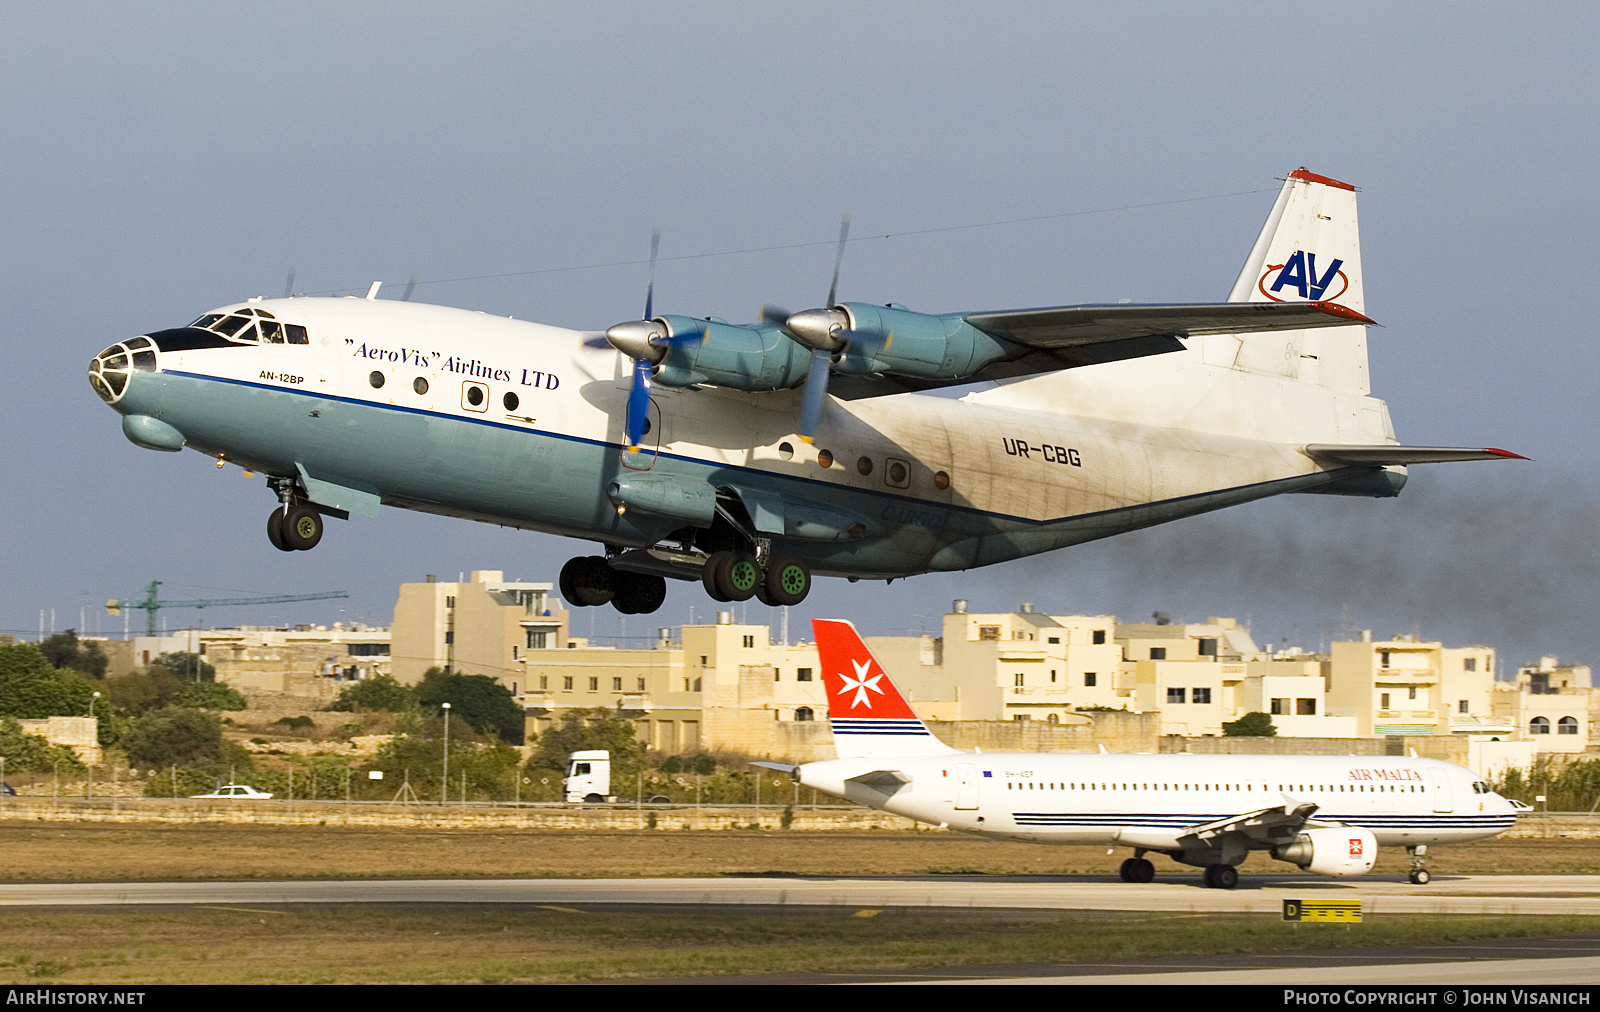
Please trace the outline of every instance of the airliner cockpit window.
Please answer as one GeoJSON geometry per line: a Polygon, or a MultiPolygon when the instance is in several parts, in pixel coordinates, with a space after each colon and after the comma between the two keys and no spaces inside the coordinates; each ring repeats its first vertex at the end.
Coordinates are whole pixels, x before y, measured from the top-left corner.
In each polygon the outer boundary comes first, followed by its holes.
{"type": "Polygon", "coordinates": [[[274,317],[266,311],[247,307],[228,314],[207,314],[194,321],[190,326],[218,333],[236,342],[246,343],[287,344],[309,345],[308,332],[304,326],[276,322],[274,317]]]}

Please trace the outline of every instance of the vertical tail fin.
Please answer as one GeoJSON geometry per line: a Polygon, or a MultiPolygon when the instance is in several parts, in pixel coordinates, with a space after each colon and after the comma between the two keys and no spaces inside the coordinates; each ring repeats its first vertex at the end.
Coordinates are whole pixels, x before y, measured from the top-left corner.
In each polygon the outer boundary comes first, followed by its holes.
{"type": "MultiPolygon", "coordinates": [[[[1228,297],[1229,302],[1325,301],[1365,313],[1355,187],[1301,168],[1290,173],[1228,297]]],[[[1370,393],[1364,326],[1225,337],[1239,344],[1232,366],[1240,371],[1277,375],[1323,385],[1343,393],[1370,393]]]]}
{"type": "Polygon", "coordinates": [[[839,620],[813,620],[837,757],[848,758],[884,755],[922,755],[957,752],[934,737],[897,689],[850,622],[839,620]]]}

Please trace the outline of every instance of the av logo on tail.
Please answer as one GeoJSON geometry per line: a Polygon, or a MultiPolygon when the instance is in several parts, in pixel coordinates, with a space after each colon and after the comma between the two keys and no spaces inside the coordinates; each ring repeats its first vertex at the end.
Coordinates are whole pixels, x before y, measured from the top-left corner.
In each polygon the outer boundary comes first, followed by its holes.
{"type": "Polygon", "coordinates": [[[1302,299],[1319,302],[1324,301],[1336,302],[1349,287],[1349,279],[1341,269],[1344,263],[1343,259],[1334,259],[1319,276],[1315,254],[1297,250],[1283,264],[1269,265],[1258,281],[1258,290],[1269,300],[1280,302],[1287,300],[1276,294],[1286,288],[1293,290],[1302,299]],[[1328,293],[1336,280],[1339,284],[1337,292],[1328,293]],[[1274,279],[1269,287],[1268,279],[1274,279]]]}

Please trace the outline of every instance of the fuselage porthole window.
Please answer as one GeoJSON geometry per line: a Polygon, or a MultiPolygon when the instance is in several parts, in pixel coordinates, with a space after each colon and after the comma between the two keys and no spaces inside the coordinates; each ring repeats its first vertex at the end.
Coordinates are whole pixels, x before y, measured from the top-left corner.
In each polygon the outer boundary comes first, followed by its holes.
{"type": "Polygon", "coordinates": [[[421,376],[416,377],[412,385],[415,392],[419,395],[423,395],[428,392],[429,386],[427,379],[421,376]]]}
{"type": "Polygon", "coordinates": [[[505,410],[509,412],[517,410],[519,403],[519,399],[516,393],[507,391],[503,397],[503,403],[505,410]]]}
{"type": "Polygon", "coordinates": [[[373,371],[369,376],[369,382],[372,388],[379,389],[383,387],[386,381],[385,373],[379,371],[373,371]]]}

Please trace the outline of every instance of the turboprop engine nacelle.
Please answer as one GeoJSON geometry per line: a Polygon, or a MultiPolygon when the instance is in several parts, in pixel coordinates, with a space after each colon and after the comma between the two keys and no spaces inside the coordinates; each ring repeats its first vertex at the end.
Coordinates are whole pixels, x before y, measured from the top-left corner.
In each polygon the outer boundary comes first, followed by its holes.
{"type": "Polygon", "coordinates": [[[703,383],[749,392],[777,391],[794,387],[806,377],[810,352],[793,340],[778,323],[734,325],[715,319],[698,319],[679,316],[660,316],[651,322],[665,326],[668,335],[654,380],[663,386],[682,387],[703,383]]]}
{"type": "Polygon", "coordinates": [[[841,353],[834,368],[845,374],[888,374],[940,380],[957,379],[975,374],[991,362],[1013,356],[1019,349],[969,325],[960,314],[940,316],[913,312],[897,304],[882,306],[849,302],[829,309],[808,311],[791,316],[786,325],[801,341],[828,348],[830,335],[838,335],[841,353]]]}
{"type": "Polygon", "coordinates": [[[1377,856],[1377,844],[1374,834],[1365,828],[1353,827],[1330,827],[1309,830],[1298,835],[1294,843],[1274,848],[1273,853],[1274,858],[1295,864],[1304,870],[1325,876],[1342,877],[1364,875],[1372,870],[1377,856]]]}

